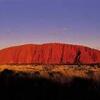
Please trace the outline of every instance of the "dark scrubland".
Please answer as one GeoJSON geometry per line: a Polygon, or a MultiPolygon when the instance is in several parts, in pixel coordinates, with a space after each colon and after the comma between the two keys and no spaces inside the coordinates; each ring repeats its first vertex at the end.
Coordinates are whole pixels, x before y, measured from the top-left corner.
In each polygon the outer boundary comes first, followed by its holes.
{"type": "MultiPolygon", "coordinates": [[[[49,78],[47,78],[40,76],[40,73],[38,72],[33,73],[17,72],[10,70],[6,69],[0,72],[0,100],[35,100],[99,100],[100,98],[100,83],[99,79],[98,81],[94,79],[90,78],[74,76],[72,77],[67,77],[65,78],[63,83],[57,81],[57,78],[52,78],[55,77],[55,73],[47,73],[49,74],[49,78]]],[[[89,72],[87,73],[91,78],[92,72],[89,72]]],[[[58,74],[60,74],[59,72],[58,74]]]]}

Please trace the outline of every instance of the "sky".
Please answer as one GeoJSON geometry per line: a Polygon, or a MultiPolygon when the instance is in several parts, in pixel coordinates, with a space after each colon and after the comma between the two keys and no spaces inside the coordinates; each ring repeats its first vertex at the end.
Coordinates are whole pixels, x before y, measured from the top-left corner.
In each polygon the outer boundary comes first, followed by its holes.
{"type": "Polygon", "coordinates": [[[0,0],[0,48],[3,48],[16,45],[25,44],[34,44],[51,43],[49,42],[58,43],[56,42],[62,43],[75,44],[88,46],[93,48],[100,49],[100,0],[0,0]]]}

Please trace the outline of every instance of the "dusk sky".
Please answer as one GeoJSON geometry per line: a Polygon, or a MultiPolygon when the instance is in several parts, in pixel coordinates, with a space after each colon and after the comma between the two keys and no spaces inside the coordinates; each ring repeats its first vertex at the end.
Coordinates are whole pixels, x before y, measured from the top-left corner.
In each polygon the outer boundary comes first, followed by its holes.
{"type": "Polygon", "coordinates": [[[10,46],[12,46],[22,44],[41,43],[58,42],[72,44],[76,44],[88,46],[94,48],[100,49],[100,0],[0,0],[0,48],[4,48],[10,46]]]}

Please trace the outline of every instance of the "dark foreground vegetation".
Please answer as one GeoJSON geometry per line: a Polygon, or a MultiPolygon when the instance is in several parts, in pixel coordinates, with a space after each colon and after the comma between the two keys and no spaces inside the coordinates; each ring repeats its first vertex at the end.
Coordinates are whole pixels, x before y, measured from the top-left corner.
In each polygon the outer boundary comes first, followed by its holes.
{"type": "Polygon", "coordinates": [[[99,100],[100,98],[100,82],[96,82],[92,80],[81,78],[76,77],[69,83],[62,84],[52,81],[51,80],[40,77],[39,78],[37,74],[34,78],[28,75],[29,74],[21,73],[16,73],[10,70],[4,70],[4,71],[0,73],[0,100],[33,100],[99,100]]]}

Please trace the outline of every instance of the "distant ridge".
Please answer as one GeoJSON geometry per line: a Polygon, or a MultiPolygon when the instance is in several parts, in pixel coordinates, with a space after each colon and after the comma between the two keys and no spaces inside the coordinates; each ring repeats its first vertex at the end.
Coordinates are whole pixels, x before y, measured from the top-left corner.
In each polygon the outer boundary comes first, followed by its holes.
{"type": "Polygon", "coordinates": [[[0,50],[0,64],[60,64],[58,65],[63,64],[100,64],[100,51],[95,49],[92,49],[88,47],[77,45],[68,44],[56,43],[49,43],[45,44],[28,44],[17,46],[15,46],[7,48],[0,50]]]}

